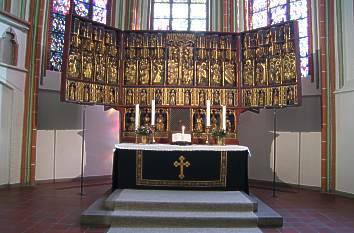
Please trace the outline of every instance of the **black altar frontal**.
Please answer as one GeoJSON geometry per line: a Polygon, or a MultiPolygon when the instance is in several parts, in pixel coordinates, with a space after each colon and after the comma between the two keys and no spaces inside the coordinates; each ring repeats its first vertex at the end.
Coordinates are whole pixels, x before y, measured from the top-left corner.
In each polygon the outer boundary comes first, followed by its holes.
{"type": "Polygon", "coordinates": [[[196,145],[182,146],[163,144],[142,144],[122,143],[116,145],[113,162],[112,189],[158,189],[199,190],[242,191],[249,194],[248,179],[248,158],[250,154],[247,147],[235,145],[218,146],[214,145],[196,145]]]}

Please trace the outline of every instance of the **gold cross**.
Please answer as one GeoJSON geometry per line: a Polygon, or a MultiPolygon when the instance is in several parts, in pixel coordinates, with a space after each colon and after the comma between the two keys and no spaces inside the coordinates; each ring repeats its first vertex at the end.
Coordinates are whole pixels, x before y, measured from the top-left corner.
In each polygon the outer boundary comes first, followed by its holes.
{"type": "Polygon", "coordinates": [[[185,175],[184,177],[184,167],[189,167],[190,165],[190,163],[188,161],[184,162],[185,160],[185,158],[182,154],[179,158],[179,162],[177,161],[174,162],[174,166],[177,167],[181,168],[180,169],[180,174],[177,176],[181,179],[184,179],[185,175]]]}

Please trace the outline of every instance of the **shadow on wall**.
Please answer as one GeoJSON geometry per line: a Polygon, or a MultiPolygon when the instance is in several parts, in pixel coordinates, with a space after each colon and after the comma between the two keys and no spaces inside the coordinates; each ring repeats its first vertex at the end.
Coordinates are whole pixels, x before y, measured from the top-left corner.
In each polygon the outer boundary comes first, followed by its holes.
{"type": "Polygon", "coordinates": [[[60,142],[56,143],[58,139],[54,140],[53,145],[47,145],[54,147],[54,156],[55,169],[54,173],[59,174],[57,178],[72,178],[73,174],[80,177],[81,158],[83,115],[83,109],[86,108],[85,127],[85,158],[84,163],[85,167],[84,172],[84,176],[94,176],[111,175],[114,145],[118,142],[119,130],[119,112],[112,110],[104,111],[103,106],[84,106],[62,102],[60,103],[59,92],[55,91],[40,90],[39,95],[38,120],[38,130],[47,130],[52,131],[56,134],[61,133],[60,142]],[[69,138],[76,139],[71,142],[69,138]],[[64,135],[68,135],[66,140],[64,135]]]}
{"type": "Polygon", "coordinates": [[[86,176],[90,176],[111,175],[112,173],[113,153],[115,144],[117,144],[119,140],[119,112],[113,109],[107,110],[109,111],[104,111],[103,106],[88,106],[86,109],[85,132],[85,141],[86,161],[85,172],[86,176]]]}
{"type": "MultiPolygon", "coordinates": [[[[301,136],[307,133],[321,132],[320,97],[316,96],[310,96],[308,97],[303,97],[303,104],[299,107],[285,108],[276,110],[277,122],[277,161],[280,156],[284,160],[289,157],[288,163],[293,163],[295,160],[297,164],[285,165],[293,168],[288,171],[283,172],[285,178],[281,177],[277,177],[278,182],[292,183],[298,179],[301,159],[300,158],[301,136]]],[[[274,110],[270,109],[262,109],[259,114],[251,112],[245,112],[240,115],[239,124],[239,134],[240,144],[249,147],[253,156],[250,159],[250,178],[266,180],[272,180],[273,176],[273,132],[274,110]]],[[[282,163],[277,163],[276,167],[277,171],[281,169],[286,170],[286,167],[280,167],[282,163]]],[[[312,147],[321,146],[313,144],[312,147]]]]}

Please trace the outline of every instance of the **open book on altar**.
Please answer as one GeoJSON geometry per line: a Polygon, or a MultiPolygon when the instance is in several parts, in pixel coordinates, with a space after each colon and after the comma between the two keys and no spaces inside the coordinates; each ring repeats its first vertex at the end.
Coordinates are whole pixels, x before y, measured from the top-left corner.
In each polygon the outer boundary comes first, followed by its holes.
{"type": "Polygon", "coordinates": [[[175,144],[190,144],[191,142],[191,134],[179,133],[176,133],[172,134],[172,143],[175,144]]]}

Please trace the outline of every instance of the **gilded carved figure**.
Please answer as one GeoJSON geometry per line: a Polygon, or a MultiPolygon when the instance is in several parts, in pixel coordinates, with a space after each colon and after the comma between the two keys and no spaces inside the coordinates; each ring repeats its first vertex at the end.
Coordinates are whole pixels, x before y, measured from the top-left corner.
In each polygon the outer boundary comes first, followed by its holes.
{"type": "Polygon", "coordinates": [[[104,57],[101,55],[99,55],[95,57],[95,80],[99,82],[104,82],[105,78],[105,69],[106,71],[104,57]]]}
{"type": "Polygon", "coordinates": [[[295,54],[293,53],[288,53],[290,54],[285,54],[283,61],[283,82],[288,82],[295,81],[296,79],[296,63],[295,54]]]}
{"type": "Polygon", "coordinates": [[[221,68],[219,63],[214,63],[211,67],[211,79],[214,85],[221,85],[222,79],[221,72],[221,68]]]}
{"type": "Polygon", "coordinates": [[[71,40],[71,45],[74,47],[78,48],[81,44],[81,40],[79,36],[77,35],[72,35],[71,40]]]}
{"type": "Polygon", "coordinates": [[[162,105],[162,98],[163,100],[162,95],[163,97],[162,91],[161,89],[157,89],[155,92],[155,101],[157,105],[162,105]]]}
{"type": "Polygon", "coordinates": [[[85,84],[84,87],[84,91],[83,98],[84,102],[90,102],[91,91],[90,90],[90,86],[89,84],[85,84]]]}
{"type": "Polygon", "coordinates": [[[69,56],[68,61],[69,59],[68,72],[69,76],[73,77],[77,77],[79,76],[80,68],[78,55],[75,53],[71,53],[69,56]]]}
{"type": "Polygon", "coordinates": [[[150,74],[150,63],[146,60],[141,60],[139,64],[139,76],[140,84],[145,85],[149,84],[150,74]]]}
{"type": "Polygon", "coordinates": [[[128,105],[132,105],[133,103],[133,91],[130,89],[128,89],[126,93],[126,104],[128,105]]]}
{"type": "Polygon", "coordinates": [[[127,85],[131,85],[136,83],[137,69],[136,62],[134,61],[127,61],[125,65],[125,84],[127,85]]]}
{"type": "Polygon", "coordinates": [[[216,110],[214,110],[211,115],[210,119],[211,129],[218,129],[218,120],[217,116],[218,114],[214,111],[216,110]]]}
{"type": "Polygon", "coordinates": [[[152,80],[153,84],[162,84],[163,80],[163,70],[164,68],[163,61],[159,61],[155,60],[152,64],[152,80]]]}
{"type": "Polygon", "coordinates": [[[158,114],[156,118],[156,129],[158,132],[162,132],[165,131],[164,117],[162,113],[160,112],[158,112],[158,114]]]}
{"type": "Polygon", "coordinates": [[[194,73],[193,67],[193,63],[187,62],[186,62],[182,64],[182,74],[183,72],[181,79],[181,84],[184,85],[191,85],[193,81],[194,73]]]}
{"type": "Polygon", "coordinates": [[[267,83],[266,75],[266,71],[265,64],[263,63],[257,63],[256,67],[255,76],[255,81],[256,85],[266,85],[267,83]]]}
{"type": "Polygon", "coordinates": [[[140,96],[140,104],[145,105],[148,103],[147,98],[147,92],[144,88],[142,91],[141,89],[140,96]]]}
{"type": "Polygon", "coordinates": [[[287,105],[291,105],[295,103],[295,95],[294,88],[292,87],[287,87],[286,92],[286,103],[287,105]]]}
{"type": "Polygon", "coordinates": [[[244,97],[243,95],[244,101],[244,105],[247,107],[254,105],[251,103],[253,102],[252,99],[252,94],[251,90],[246,90],[244,93],[244,97]]]}
{"type": "Polygon", "coordinates": [[[232,91],[228,91],[230,92],[227,92],[227,105],[230,106],[234,106],[234,93],[232,91]]]}
{"type": "Polygon", "coordinates": [[[200,92],[199,90],[199,105],[206,105],[206,98],[205,93],[202,89],[200,92]]]}
{"type": "Polygon", "coordinates": [[[115,63],[115,60],[113,59],[109,59],[108,61],[107,74],[107,78],[110,83],[116,83],[117,81],[117,67],[115,63]]]}
{"type": "Polygon", "coordinates": [[[225,85],[227,86],[231,86],[235,85],[235,64],[231,63],[227,63],[229,62],[225,63],[224,77],[225,85]]]}
{"type": "Polygon", "coordinates": [[[105,102],[104,101],[105,94],[104,92],[104,88],[101,86],[97,86],[96,91],[96,102],[101,103],[105,102]]]}
{"type": "Polygon", "coordinates": [[[272,91],[272,106],[278,106],[280,102],[279,99],[279,92],[278,88],[273,88],[272,91]]]}
{"type": "Polygon", "coordinates": [[[76,100],[76,87],[77,89],[76,84],[75,82],[71,82],[69,85],[69,100],[76,100]]]}
{"type": "Polygon", "coordinates": [[[169,102],[170,105],[176,105],[176,92],[174,89],[170,91],[169,102]]]}
{"type": "Polygon", "coordinates": [[[207,64],[206,62],[202,62],[197,65],[197,84],[200,85],[208,85],[208,78],[207,74],[208,72],[207,68],[207,64]]]}
{"type": "Polygon", "coordinates": [[[216,89],[213,93],[213,104],[216,105],[220,105],[221,101],[220,100],[220,92],[217,90],[216,89]]]}
{"type": "Polygon", "coordinates": [[[204,121],[201,113],[199,112],[195,113],[194,127],[194,131],[198,133],[202,133],[204,130],[204,121]]]}
{"type": "Polygon", "coordinates": [[[147,110],[144,115],[143,120],[143,122],[142,122],[145,127],[149,127],[151,122],[151,120],[150,115],[151,115],[150,111],[147,110]]]}
{"type": "Polygon", "coordinates": [[[249,86],[253,86],[253,75],[254,77],[253,70],[254,66],[252,60],[246,60],[245,64],[244,62],[243,73],[243,84],[249,86]]]}
{"type": "Polygon", "coordinates": [[[116,91],[114,87],[111,87],[109,93],[109,102],[111,103],[115,103],[116,101],[116,91]]]}
{"type": "Polygon", "coordinates": [[[266,98],[264,90],[260,89],[258,91],[258,96],[257,105],[260,106],[265,106],[266,102],[265,100],[266,98]]]}
{"type": "Polygon", "coordinates": [[[93,65],[92,57],[90,55],[86,54],[83,57],[83,75],[84,79],[92,79],[92,75],[93,65]]]}
{"type": "Polygon", "coordinates": [[[269,61],[269,83],[272,84],[280,84],[281,80],[281,62],[280,58],[271,58],[269,61]]]}
{"type": "Polygon", "coordinates": [[[187,89],[184,93],[184,105],[190,105],[191,103],[191,92],[188,90],[187,89]]]}
{"type": "Polygon", "coordinates": [[[228,132],[232,132],[233,130],[233,123],[232,123],[234,116],[230,111],[227,111],[226,118],[226,131],[228,132]]]}
{"type": "Polygon", "coordinates": [[[178,62],[172,60],[168,62],[168,84],[175,85],[179,84],[178,83],[178,62]]]}

